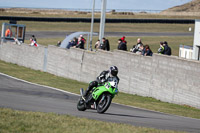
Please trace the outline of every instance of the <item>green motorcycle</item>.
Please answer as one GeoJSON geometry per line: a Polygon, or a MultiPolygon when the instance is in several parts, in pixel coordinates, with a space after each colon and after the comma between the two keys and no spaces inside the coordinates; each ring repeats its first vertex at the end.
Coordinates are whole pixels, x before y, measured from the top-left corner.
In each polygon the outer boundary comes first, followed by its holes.
{"type": "Polygon", "coordinates": [[[111,82],[105,82],[105,84],[97,87],[94,87],[91,92],[90,91],[84,100],[83,96],[84,92],[83,88],[81,88],[80,93],[81,93],[81,97],[79,101],[78,100],[77,109],[80,111],[85,111],[87,109],[92,109],[97,110],[98,113],[103,113],[108,109],[110,105],[112,100],[114,97],[118,92],[117,85],[114,81],[109,81],[111,82]]]}

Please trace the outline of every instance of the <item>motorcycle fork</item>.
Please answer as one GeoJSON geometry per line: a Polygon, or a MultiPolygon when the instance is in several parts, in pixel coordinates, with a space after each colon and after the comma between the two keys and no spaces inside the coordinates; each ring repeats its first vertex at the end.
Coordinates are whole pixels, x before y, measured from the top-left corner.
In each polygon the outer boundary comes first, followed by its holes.
{"type": "Polygon", "coordinates": [[[100,103],[105,99],[105,95],[103,95],[99,103],[100,103]]]}

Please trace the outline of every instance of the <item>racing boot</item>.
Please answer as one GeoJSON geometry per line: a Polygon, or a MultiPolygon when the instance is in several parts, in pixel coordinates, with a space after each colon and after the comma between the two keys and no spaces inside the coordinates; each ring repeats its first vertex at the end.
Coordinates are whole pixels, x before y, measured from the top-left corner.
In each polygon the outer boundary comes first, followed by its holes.
{"type": "Polygon", "coordinates": [[[84,93],[83,98],[85,101],[90,91],[95,87],[97,87],[98,83],[97,81],[94,81],[90,83],[86,91],[84,93]]]}

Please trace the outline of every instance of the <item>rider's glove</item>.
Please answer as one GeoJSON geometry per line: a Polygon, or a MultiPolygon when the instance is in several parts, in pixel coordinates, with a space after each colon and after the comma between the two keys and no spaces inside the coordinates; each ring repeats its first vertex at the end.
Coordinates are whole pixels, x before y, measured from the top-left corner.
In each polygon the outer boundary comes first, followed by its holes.
{"type": "Polygon", "coordinates": [[[104,75],[100,75],[98,78],[98,80],[101,84],[102,83],[106,81],[105,79],[105,76],[104,75]]]}

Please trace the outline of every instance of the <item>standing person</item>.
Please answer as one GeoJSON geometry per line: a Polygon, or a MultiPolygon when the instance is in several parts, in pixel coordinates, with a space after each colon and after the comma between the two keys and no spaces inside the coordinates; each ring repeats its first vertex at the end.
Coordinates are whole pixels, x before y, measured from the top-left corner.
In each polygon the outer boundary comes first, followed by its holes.
{"type": "Polygon", "coordinates": [[[127,46],[125,42],[123,42],[120,38],[118,41],[118,50],[122,50],[127,51],[127,46]]]}
{"type": "Polygon", "coordinates": [[[58,47],[60,47],[61,43],[61,41],[58,41],[57,44],[58,47]]]}
{"type": "Polygon", "coordinates": [[[160,54],[164,54],[164,48],[163,44],[165,43],[161,42],[160,43],[160,48],[158,50],[159,55],[160,54]]]}
{"type": "Polygon", "coordinates": [[[124,35],[121,39],[123,43],[127,44],[127,40],[126,42],[125,37],[124,35]]]}
{"type": "Polygon", "coordinates": [[[86,39],[82,36],[84,35],[80,35],[80,37],[84,44],[86,43],[86,39]]]}
{"type": "Polygon", "coordinates": [[[35,41],[37,44],[37,40],[35,36],[36,35],[32,35],[31,37],[31,41],[35,41]]]}
{"type": "Polygon", "coordinates": [[[100,49],[110,51],[110,49],[109,40],[105,38],[102,38],[103,42],[100,46],[100,49]]]}
{"type": "Polygon", "coordinates": [[[77,48],[84,49],[84,42],[82,38],[80,36],[78,39],[78,42],[76,46],[75,47],[77,48]]]}
{"type": "Polygon", "coordinates": [[[171,55],[171,48],[169,47],[167,42],[166,41],[163,43],[164,49],[164,54],[167,55],[171,55]]]}
{"type": "Polygon", "coordinates": [[[29,45],[37,47],[39,46],[37,42],[36,38],[33,34],[30,39],[30,43],[32,43],[29,45]]]}
{"type": "Polygon", "coordinates": [[[137,44],[135,45],[133,45],[133,47],[131,51],[132,52],[134,53],[139,52],[137,51],[142,52],[138,50],[141,50],[139,49],[142,45],[143,46],[142,40],[139,38],[137,40],[137,44]]]}
{"type": "Polygon", "coordinates": [[[12,37],[12,31],[8,28],[5,33],[5,37],[12,37]]]}
{"type": "Polygon", "coordinates": [[[96,51],[98,49],[100,49],[100,40],[96,40],[98,41],[95,43],[95,47],[96,51]]]}

